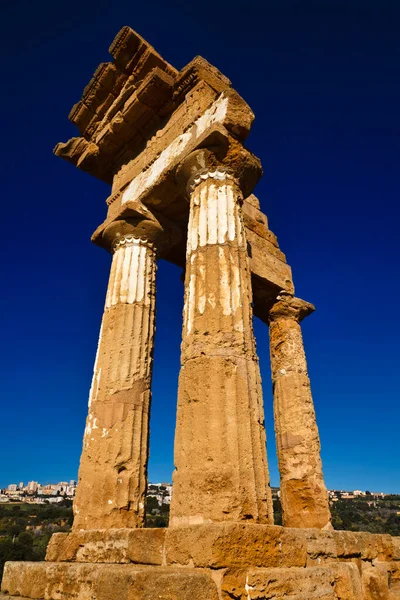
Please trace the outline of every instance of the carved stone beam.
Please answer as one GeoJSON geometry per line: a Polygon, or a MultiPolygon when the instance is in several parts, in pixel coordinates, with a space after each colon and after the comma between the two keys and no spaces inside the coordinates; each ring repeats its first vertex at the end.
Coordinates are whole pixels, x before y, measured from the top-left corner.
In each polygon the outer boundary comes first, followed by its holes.
{"type": "MultiPolygon", "coordinates": [[[[220,163],[235,169],[240,177],[240,170],[246,169],[247,175],[244,185],[245,196],[249,194],[261,175],[260,163],[251,159],[248,165],[253,164],[255,177],[251,178],[250,170],[246,166],[246,159],[243,155],[239,157],[243,147],[237,135],[240,131],[240,139],[244,138],[250,129],[254,114],[241,97],[232,88],[222,92],[210,106],[185,129],[181,130],[172,140],[168,134],[160,135],[159,144],[148,156],[147,160],[140,161],[140,167],[136,175],[130,177],[126,187],[121,194],[120,205],[133,201],[142,200],[146,205],[153,195],[159,201],[161,196],[157,193],[158,188],[171,177],[170,185],[175,184],[174,175],[177,167],[190,153],[199,148],[218,146],[220,150],[220,163]]],[[[168,202],[168,197],[161,199],[168,202]]],[[[252,154],[247,150],[247,156],[252,154]]]]}

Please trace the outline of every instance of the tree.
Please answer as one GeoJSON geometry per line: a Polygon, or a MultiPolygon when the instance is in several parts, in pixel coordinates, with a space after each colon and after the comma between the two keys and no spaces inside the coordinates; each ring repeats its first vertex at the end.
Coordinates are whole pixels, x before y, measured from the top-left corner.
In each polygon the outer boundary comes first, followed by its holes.
{"type": "Polygon", "coordinates": [[[22,548],[26,549],[27,552],[33,548],[33,538],[29,532],[25,531],[18,535],[17,542],[22,548]]]}
{"type": "Polygon", "coordinates": [[[150,513],[154,510],[157,509],[158,511],[160,507],[157,498],[154,496],[148,496],[146,499],[146,513],[150,513]]]}
{"type": "Polygon", "coordinates": [[[279,498],[274,498],[273,501],[274,520],[274,524],[277,525],[282,525],[282,512],[281,503],[279,498]]]}

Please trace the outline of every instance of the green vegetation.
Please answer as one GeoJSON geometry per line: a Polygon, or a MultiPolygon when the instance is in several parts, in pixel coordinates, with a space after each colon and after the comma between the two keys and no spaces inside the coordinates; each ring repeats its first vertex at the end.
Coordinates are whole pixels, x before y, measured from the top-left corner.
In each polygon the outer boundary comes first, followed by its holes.
{"type": "MultiPolygon", "coordinates": [[[[386,533],[396,536],[400,536],[400,495],[391,495],[381,498],[370,495],[354,499],[341,499],[331,502],[332,520],[335,530],[365,531],[373,533],[386,533]]],[[[163,504],[160,508],[156,498],[149,496],[146,502],[146,527],[164,527],[168,525],[169,515],[169,505],[163,504]]],[[[282,525],[282,511],[280,501],[276,496],[273,500],[274,516],[275,525],[282,525]]]]}
{"type": "MultiPolygon", "coordinates": [[[[67,532],[71,529],[73,517],[71,500],[64,500],[57,504],[49,504],[41,505],[37,504],[15,503],[0,504],[0,582],[3,574],[4,562],[11,560],[17,560],[40,561],[44,559],[48,542],[52,534],[56,532],[67,532]]],[[[146,527],[167,527],[169,518],[169,504],[159,505],[157,499],[153,496],[149,496],[146,501],[146,527]]]]}
{"type": "Polygon", "coordinates": [[[274,520],[274,524],[277,525],[282,525],[282,510],[280,501],[277,497],[273,497],[273,502],[274,520]]]}
{"type": "MultiPolygon", "coordinates": [[[[400,536],[400,495],[389,495],[384,498],[377,497],[370,494],[368,496],[351,499],[339,499],[330,503],[333,527],[337,530],[362,531],[373,533],[386,533],[395,536],[400,536]]],[[[276,525],[282,525],[282,511],[279,499],[274,498],[274,520],[276,525]]]]}
{"type": "Polygon", "coordinates": [[[152,528],[157,527],[164,527],[168,526],[170,506],[164,503],[160,506],[156,497],[152,496],[147,496],[146,501],[146,527],[152,528]]]}
{"type": "Polygon", "coordinates": [[[392,495],[381,498],[370,495],[364,497],[353,499],[340,499],[332,503],[331,506],[333,525],[335,529],[355,531],[365,531],[373,533],[386,533],[395,536],[400,536],[400,495],[392,495]]]}
{"type": "Polygon", "coordinates": [[[0,582],[3,574],[4,563],[9,560],[20,560],[39,561],[44,559],[48,542],[53,532],[69,531],[72,524],[72,501],[65,500],[56,505],[50,504],[43,505],[27,504],[0,504],[0,582]]]}

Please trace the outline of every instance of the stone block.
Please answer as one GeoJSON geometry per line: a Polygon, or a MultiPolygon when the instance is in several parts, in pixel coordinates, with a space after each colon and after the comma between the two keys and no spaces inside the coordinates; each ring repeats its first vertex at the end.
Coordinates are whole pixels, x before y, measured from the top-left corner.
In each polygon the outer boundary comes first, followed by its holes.
{"type": "Polygon", "coordinates": [[[362,596],[362,584],[359,570],[356,564],[352,563],[338,563],[334,565],[330,565],[332,568],[334,573],[335,583],[334,587],[338,600],[361,600],[362,596]]]}
{"type": "Polygon", "coordinates": [[[398,536],[394,536],[393,538],[392,536],[393,552],[393,560],[400,560],[400,537],[398,536]]]}
{"type": "Polygon", "coordinates": [[[336,549],[337,557],[342,558],[361,557],[361,541],[358,534],[352,532],[346,531],[333,531],[332,534],[336,545],[336,549]]]}
{"type": "Polygon", "coordinates": [[[364,562],[362,566],[362,570],[361,574],[362,578],[362,584],[363,600],[391,600],[389,589],[389,573],[387,564],[382,562],[376,564],[375,566],[368,562],[364,562]]]}
{"type": "Polygon", "coordinates": [[[396,552],[400,552],[396,548],[394,540],[390,535],[382,534],[373,534],[365,532],[334,531],[332,534],[336,544],[337,557],[342,558],[354,558],[358,557],[364,560],[372,561],[377,559],[383,561],[390,561],[396,556],[396,552]]]}
{"type": "Polygon", "coordinates": [[[397,551],[394,546],[393,537],[387,534],[380,534],[377,541],[378,543],[378,559],[384,561],[391,561],[397,551]]]}
{"type": "Polygon", "coordinates": [[[275,236],[270,231],[268,225],[268,220],[266,215],[262,213],[259,207],[258,208],[251,203],[252,199],[256,198],[252,193],[243,203],[243,217],[245,226],[256,234],[269,240],[276,248],[278,245],[275,236]]]}
{"type": "MultiPolygon", "coordinates": [[[[2,594],[0,591],[0,600],[13,600],[13,597],[8,595],[9,594],[2,594]]],[[[25,598],[22,598],[20,595],[18,600],[29,600],[25,595],[25,598]]]]}
{"type": "Polygon", "coordinates": [[[222,599],[229,600],[338,600],[334,587],[335,579],[334,572],[331,568],[321,567],[311,568],[280,568],[245,570],[230,570],[225,573],[222,582],[222,599]]]}
{"type": "Polygon", "coordinates": [[[52,562],[71,561],[97,563],[127,563],[132,562],[137,564],[156,565],[161,565],[165,533],[165,529],[152,529],[126,529],[92,530],[73,532],[67,534],[61,533],[53,535],[47,548],[46,560],[52,562]]]}
{"type": "Polygon", "coordinates": [[[179,570],[165,569],[160,571],[148,571],[144,570],[137,575],[132,592],[128,596],[126,600],[219,600],[218,589],[210,573],[199,571],[183,569],[179,570]]]}
{"type": "Polygon", "coordinates": [[[6,564],[2,585],[3,592],[12,596],[22,596],[33,599],[58,600],[70,600],[74,598],[81,600],[148,600],[158,599],[169,600],[218,600],[217,587],[210,573],[200,570],[151,567],[144,568],[131,565],[113,565],[84,563],[52,563],[12,562],[6,564]]]}
{"type": "Polygon", "coordinates": [[[262,280],[270,283],[281,289],[285,289],[291,292],[294,291],[291,269],[289,265],[265,251],[258,245],[261,238],[247,229],[246,236],[251,246],[250,264],[252,273],[262,280]]]}
{"type": "Polygon", "coordinates": [[[281,533],[278,561],[279,562],[278,566],[287,567],[301,567],[306,565],[307,559],[307,539],[304,540],[299,529],[282,528],[281,533]]]}
{"type": "Polygon", "coordinates": [[[72,540],[71,533],[54,533],[51,537],[47,546],[46,555],[45,560],[50,561],[60,561],[73,560],[75,556],[75,551],[73,550],[73,546],[70,540],[72,540]]]}
{"type": "Polygon", "coordinates": [[[23,562],[7,562],[4,567],[3,577],[1,584],[1,591],[12,596],[19,596],[38,599],[44,598],[46,590],[46,582],[45,573],[47,569],[47,564],[42,562],[41,563],[23,562]]]}
{"type": "Polygon", "coordinates": [[[162,565],[164,545],[166,530],[160,528],[152,529],[138,529],[130,536],[128,546],[128,557],[130,561],[137,564],[158,565],[162,565]]]}
{"type": "Polygon", "coordinates": [[[391,536],[383,534],[373,534],[365,532],[357,534],[360,542],[361,550],[361,558],[364,560],[373,560],[378,559],[384,561],[390,561],[393,556],[393,545],[391,536]]]}
{"type": "Polygon", "coordinates": [[[270,254],[283,263],[286,264],[286,258],[283,252],[279,249],[278,245],[273,243],[275,238],[274,234],[267,229],[255,231],[254,223],[247,217],[245,212],[243,210],[244,220],[246,228],[246,238],[253,248],[254,245],[259,249],[259,251],[267,255],[270,254]]]}
{"type": "Polygon", "coordinates": [[[220,523],[171,528],[167,530],[165,542],[167,564],[192,565],[196,567],[210,567],[215,568],[252,566],[256,567],[277,566],[299,567],[306,565],[306,549],[304,540],[295,531],[276,526],[232,523],[220,523]]]}
{"type": "Polygon", "coordinates": [[[400,600],[400,561],[394,561],[389,564],[389,590],[393,597],[393,599],[400,600]]]}
{"type": "Polygon", "coordinates": [[[304,541],[307,552],[307,565],[319,564],[320,562],[332,559],[336,559],[337,556],[336,551],[336,544],[333,536],[333,532],[329,531],[324,531],[317,529],[292,529],[290,530],[296,532],[297,537],[301,537],[304,541]]]}

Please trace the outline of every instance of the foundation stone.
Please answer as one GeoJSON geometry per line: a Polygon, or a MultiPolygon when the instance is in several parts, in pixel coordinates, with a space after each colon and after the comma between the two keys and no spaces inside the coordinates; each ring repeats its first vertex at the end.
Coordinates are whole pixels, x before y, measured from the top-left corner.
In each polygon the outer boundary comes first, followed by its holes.
{"type": "Polygon", "coordinates": [[[400,600],[399,580],[400,560],[397,556],[398,539],[388,536],[354,533],[352,543],[348,544],[349,532],[327,532],[316,529],[289,528],[276,526],[227,522],[223,523],[170,528],[166,530],[148,529],[71,532],[54,536],[49,546],[46,563],[6,563],[1,591],[7,596],[54,600],[78,598],[82,600],[153,600],[157,598],[184,600],[190,598],[236,600],[306,600],[321,598],[328,600],[400,600]]]}

